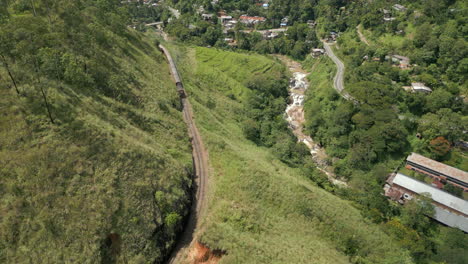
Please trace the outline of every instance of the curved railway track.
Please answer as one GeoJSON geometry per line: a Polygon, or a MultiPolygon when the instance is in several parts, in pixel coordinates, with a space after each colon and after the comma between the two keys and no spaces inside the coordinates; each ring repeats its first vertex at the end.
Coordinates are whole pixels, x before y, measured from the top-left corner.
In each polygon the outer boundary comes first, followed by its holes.
{"type": "Polygon", "coordinates": [[[192,108],[190,103],[186,97],[186,93],[175,63],[172,58],[168,50],[163,45],[158,45],[166,57],[169,63],[171,73],[175,81],[177,90],[180,97],[183,109],[183,117],[186,124],[187,124],[189,136],[192,144],[192,157],[195,170],[194,185],[196,192],[192,205],[191,212],[183,233],[177,243],[167,263],[172,264],[181,263],[187,254],[187,250],[194,241],[195,243],[194,235],[201,215],[203,215],[206,205],[206,201],[207,183],[209,174],[208,159],[208,154],[205,148],[199,132],[194,120],[192,108]]]}

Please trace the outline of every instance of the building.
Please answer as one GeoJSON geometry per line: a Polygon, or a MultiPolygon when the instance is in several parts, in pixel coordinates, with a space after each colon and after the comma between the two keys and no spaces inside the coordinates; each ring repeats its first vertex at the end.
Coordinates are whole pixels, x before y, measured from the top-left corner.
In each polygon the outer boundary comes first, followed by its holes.
{"type": "Polygon", "coordinates": [[[393,63],[397,63],[399,68],[403,69],[407,69],[411,66],[410,64],[410,60],[408,57],[399,55],[390,55],[392,56],[388,56],[384,57],[388,60],[391,59],[393,63]]]}
{"type": "Polygon", "coordinates": [[[283,17],[285,18],[281,19],[280,27],[284,27],[288,26],[289,20],[289,18],[287,17],[283,17]]]}
{"type": "Polygon", "coordinates": [[[414,82],[415,83],[411,83],[412,91],[417,92],[431,93],[432,91],[433,90],[426,86],[425,85],[424,83],[414,82]]]}
{"type": "Polygon", "coordinates": [[[222,24],[224,24],[232,20],[233,19],[232,16],[223,15],[222,14],[219,18],[222,24]]]}
{"type": "Polygon", "coordinates": [[[404,12],[408,9],[402,5],[398,4],[396,4],[393,6],[393,10],[394,8],[396,11],[403,12],[404,12]]]}
{"type": "Polygon", "coordinates": [[[243,23],[243,24],[251,26],[251,25],[255,25],[266,21],[266,18],[257,16],[249,16],[243,15],[239,17],[239,22],[243,23]]]}
{"type": "Polygon", "coordinates": [[[400,173],[390,175],[384,188],[386,196],[393,200],[403,204],[412,199],[416,198],[420,195],[426,195],[431,198],[435,213],[430,217],[447,226],[458,228],[468,233],[468,202],[462,199],[410,177],[400,173]]]}
{"type": "Polygon", "coordinates": [[[453,185],[463,189],[464,191],[468,191],[468,173],[464,171],[447,165],[425,157],[416,153],[413,153],[407,157],[406,164],[406,168],[415,171],[422,173],[429,176],[435,180],[445,183],[453,185]]]}
{"type": "Polygon", "coordinates": [[[207,21],[211,21],[212,20],[214,15],[212,14],[202,14],[202,16],[203,20],[207,21]]]}
{"type": "Polygon", "coordinates": [[[314,48],[313,50],[312,48],[312,55],[313,57],[317,57],[322,55],[325,54],[325,50],[323,49],[318,48],[314,48]]]}
{"type": "Polygon", "coordinates": [[[270,40],[275,38],[279,36],[278,32],[273,31],[269,30],[264,30],[266,31],[260,31],[262,34],[263,39],[270,40]]]}

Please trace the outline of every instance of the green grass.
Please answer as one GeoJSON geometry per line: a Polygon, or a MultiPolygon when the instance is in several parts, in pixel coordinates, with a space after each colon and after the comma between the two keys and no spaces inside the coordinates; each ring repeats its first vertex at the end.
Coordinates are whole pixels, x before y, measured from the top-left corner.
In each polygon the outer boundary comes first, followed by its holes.
{"type": "Polygon", "coordinates": [[[257,55],[248,55],[203,48],[178,48],[173,47],[185,80],[185,86],[190,93],[197,123],[209,152],[212,169],[208,216],[203,221],[201,240],[212,248],[225,250],[227,254],[223,256],[221,263],[358,263],[410,263],[409,255],[398,247],[378,226],[363,218],[358,210],[350,204],[317,187],[302,175],[299,169],[290,168],[276,159],[270,149],[259,147],[244,138],[240,124],[243,119],[243,108],[241,103],[226,96],[230,90],[246,90],[242,83],[247,77],[262,73],[279,76],[278,71],[283,67],[273,60],[257,55]],[[213,110],[206,106],[208,96],[216,102],[216,106],[213,110]],[[243,79],[234,73],[244,73],[243,79]],[[223,83],[216,82],[223,79],[223,83]],[[263,65],[274,65],[269,67],[263,65]]]}
{"type": "MultiPolygon", "coordinates": [[[[19,78],[19,89],[26,95],[18,98],[12,88],[8,89],[10,82],[1,78],[0,102],[2,114],[0,118],[0,219],[0,263],[87,263],[113,260],[135,262],[145,262],[162,261],[175,240],[174,228],[169,226],[165,218],[170,213],[187,214],[191,179],[191,150],[181,112],[177,110],[178,96],[163,57],[154,45],[139,34],[133,32],[134,41],[119,42],[130,53],[125,55],[115,50],[108,53],[119,67],[118,75],[134,77],[137,82],[121,82],[125,89],[140,99],[137,105],[121,102],[93,91],[70,86],[56,81],[49,81],[47,91],[56,125],[50,124],[44,112],[44,107],[35,87],[19,78]],[[109,234],[117,234],[120,238],[109,248],[109,234]],[[111,256],[113,249],[121,253],[111,256]]],[[[20,72],[16,65],[12,64],[13,73],[20,72]]],[[[0,76],[8,76],[1,70],[0,76]]],[[[96,51],[102,55],[107,51],[96,51]]]]}

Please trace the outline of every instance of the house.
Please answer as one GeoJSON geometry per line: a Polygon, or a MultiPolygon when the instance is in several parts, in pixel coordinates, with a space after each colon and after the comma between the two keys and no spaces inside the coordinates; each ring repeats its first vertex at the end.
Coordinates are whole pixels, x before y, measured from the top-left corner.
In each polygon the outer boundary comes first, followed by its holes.
{"type": "Polygon", "coordinates": [[[317,57],[322,55],[325,54],[325,50],[323,49],[318,48],[314,48],[313,50],[312,48],[312,55],[313,57],[317,57]]]}
{"type": "Polygon", "coordinates": [[[202,19],[206,21],[210,21],[212,20],[214,15],[212,14],[202,14],[202,19]]]}
{"type": "Polygon", "coordinates": [[[434,215],[430,215],[428,216],[443,224],[452,227],[458,228],[468,233],[468,201],[466,201],[453,195],[412,178],[401,173],[396,174],[392,174],[388,179],[384,187],[385,195],[391,199],[400,203],[401,204],[405,204],[408,200],[416,199],[421,195],[429,196],[434,207],[434,215]]]}
{"type": "Polygon", "coordinates": [[[402,69],[407,69],[411,66],[410,63],[410,59],[407,57],[399,55],[392,55],[392,61],[395,62],[399,63],[399,68],[402,69]]]}
{"type": "Polygon", "coordinates": [[[288,26],[289,18],[287,17],[283,17],[285,18],[281,19],[280,27],[284,27],[288,26]]]}
{"type": "Polygon", "coordinates": [[[221,24],[224,24],[232,20],[233,19],[232,16],[225,15],[221,15],[219,18],[221,22],[221,24]]]}
{"type": "Polygon", "coordinates": [[[412,91],[415,92],[431,93],[432,91],[432,89],[426,86],[425,85],[424,83],[416,82],[412,83],[411,82],[412,91]]]}
{"type": "Polygon", "coordinates": [[[468,191],[468,173],[464,171],[450,166],[436,161],[425,157],[416,153],[413,153],[407,157],[406,164],[406,168],[411,170],[416,171],[429,176],[435,180],[444,183],[450,184],[458,187],[463,189],[464,191],[468,191]]]}
{"type": "Polygon", "coordinates": [[[262,33],[263,39],[270,40],[275,38],[279,36],[278,32],[273,31],[269,30],[265,30],[267,31],[259,31],[262,33]]]}
{"type": "Polygon", "coordinates": [[[402,5],[398,4],[396,4],[393,6],[393,10],[394,8],[396,11],[403,12],[404,12],[408,9],[402,5]]]}
{"type": "Polygon", "coordinates": [[[397,63],[399,68],[402,69],[409,69],[411,65],[410,64],[410,59],[407,57],[399,55],[393,55],[389,56],[385,56],[385,60],[391,60],[393,63],[397,63]]]}
{"type": "Polygon", "coordinates": [[[231,20],[230,20],[224,23],[224,27],[226,30],[230,30],[234,29],[237,23],[237,21],[233,19],[231,20]]]}
{"type": "Polygon", "coordinates": [[[251,16],[243,15],[239,17],[239,22],[243,23],[244,24],[249,26],[258,24],[266,21],[266,18],[257,16],[251,16]]]}

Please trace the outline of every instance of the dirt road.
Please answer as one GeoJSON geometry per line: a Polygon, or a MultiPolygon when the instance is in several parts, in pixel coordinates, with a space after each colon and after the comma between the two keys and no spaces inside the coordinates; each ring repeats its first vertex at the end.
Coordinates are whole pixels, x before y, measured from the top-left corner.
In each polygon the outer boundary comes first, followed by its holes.
{"type": "Polygon", "coordinates": [[[363,34],[362,35],[361,28],[361,24],[356,27],[358,35],[361,41],[367,45],[368,46],[370,46],[369,42],[367,40],[363,34]]]}
{"type": "MultiPolygon", "coordinates": [[[[189,136],[191,138],[192,146],[192,157],[195,170],[194,189],[196,192],[193,202],[190,215],[184,231],[176,245],[170,258],[167,263],[171,264],[184,263],[188,250],[196,241],[194,234],[200,222],[200,219],[204,214],[207,205],[206,196],[208,185],[207,185],[209,174],[208,155],[197,127],[195,123],[192,108],[190,103],[186,97],[181,97],[181,100],[183,108],[183,117],[186,124],[187,124],[189,136]]],[[[174,61],[168,51],[164,46],[160,45],[161,50],[162,50],[169,62],[171,73],[176,81],[176,85],[182,85],[182,83],[174,61]]]]}

